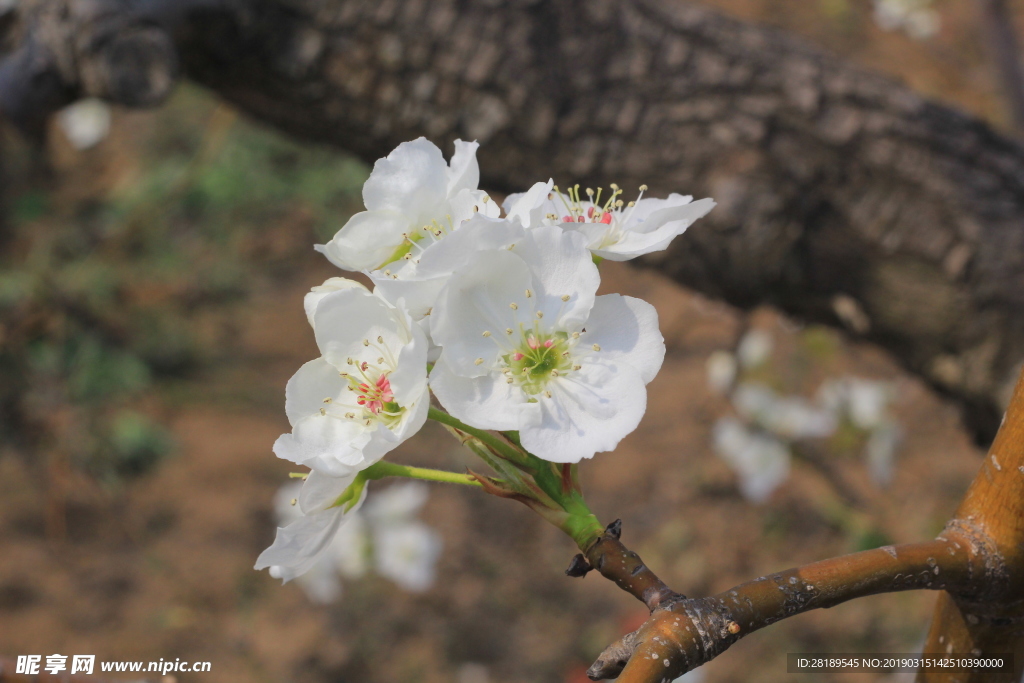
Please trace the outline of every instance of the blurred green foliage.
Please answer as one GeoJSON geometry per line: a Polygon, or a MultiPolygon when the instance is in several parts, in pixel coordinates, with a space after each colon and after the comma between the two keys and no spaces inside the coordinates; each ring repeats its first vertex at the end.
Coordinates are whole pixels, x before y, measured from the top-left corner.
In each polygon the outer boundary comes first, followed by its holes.
{"type": "Polygon", "coordinates": [[[359,191],[368,171],[359,160],[326,150],[303,146],[241,119],[195,88],[182,87],[171,103],[154,113],[117,114],[111,136],[94,149],[75,154],[58,164],[9,135],[4,139],[5,226],[0,253],[0,443],[32,455],[51,448],[67,449],[72,460],[104,481],[145,473],[173,449],[170,437],[150,413],[159,412],[148,399],[163,378],[183,375],[232,354],[231,316],[259,279],[286,277],[314,243],[327,240],[360,205],[359,191]]]}

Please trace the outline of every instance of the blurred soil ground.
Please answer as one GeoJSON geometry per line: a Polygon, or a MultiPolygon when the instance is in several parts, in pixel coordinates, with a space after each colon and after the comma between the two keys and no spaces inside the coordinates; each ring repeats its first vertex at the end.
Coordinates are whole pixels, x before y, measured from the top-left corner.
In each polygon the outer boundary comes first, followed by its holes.
{"type": "MultiPolygon", "coordinates": [[[[585,668],[604,646],[645,618],[642,606],[597,576],[571,580],[562,574],[575,551],[570,541],[522,507],[469,490],[437,486],[422,517],[443,535],[445,546],[435,587],[420,596],[406,593],[380,577],[348,582],[339,604],[314,606],[295,585],[285,586],[250,567],[273,537],[272,498],[292,467],[272,456],[271,444],[288,426],[283,411],[283,385],[300,364],[318,355],[300,303],[308,288],[338,273],[309,247],[316,237],[303,216],[278,217],[260,236],[261,250],[288,257],[251,281],[245,304],[222,314],[230,352],[186,376],[160,380],[138,402],[137,409],[169,428],[179,447],[151,473],[112,487],[74,469],[65,472],[66,530],[59,538],[45,532],[51,474],[37,455],[6,446],[0,456],[0,654],[95,654],[102,660],[209,659],[213,672],[180,676],[181,681],[250,682],[583,683],[585,668]]],[[[884,541],[909,542],[937,534],[979,466],[981,455],[960,427],[956,411],[873,346],[852,343],[831,330],[803,327],[766,308],[746,314],[684,290],[654,274],[606,262],[603,289],[645,298],[658,308],[669,351],[664,368],[650,387],[650,406],[643,424],[615,453],[599,455],[580,469],[589,501],[602,520],[624,519],[624,539],[671,585],[693,596],[716,592],[759,575],[884,541]],[[710,449],[712,425],[731,407],[707,388],[705,362],[713,351],[734,345],[752,327],[769,330],[777,343],[767,380],[791,393],[811,394],[824,378],[847,374],[897,381],[900,396],[893,410],[906,435],[891,488],[872,485],[855,447],[837,453],[831,475],[801,461],[767,505],[754,506],[739,495],[733,474],[710,449]],[[844,499],[830,478],[839,476],[857,500],[844,499]]],[[[998,122],[1003,116],[964,1],[939,2],[945,26],[939,38],[925,45],[879,31],[865,19],[869,3],[838,0],[719,0],[713,4],[748,19],[775,23],[998,122]]],[[[786,652],[912,652],[922,640],[935,595],[908,593],[873,597],[785,621],[749,637],[706,667],[705,681],[787,682],[786,652]]],[[[139,173],[135,150],[158,120],[156,113],[117,113],[113,136],[94,151],[58,154],[57,184],[76,196],[101,195],[139,173]],[[98,156],[112,171],[105,177],[94,172],[98,156]]],[[[459,469],[473,464],[443,431],[430,426],[390,457],[395,462],[459,469]]],[[[867,674],[818,681],[872,681],[867,674]]]]}

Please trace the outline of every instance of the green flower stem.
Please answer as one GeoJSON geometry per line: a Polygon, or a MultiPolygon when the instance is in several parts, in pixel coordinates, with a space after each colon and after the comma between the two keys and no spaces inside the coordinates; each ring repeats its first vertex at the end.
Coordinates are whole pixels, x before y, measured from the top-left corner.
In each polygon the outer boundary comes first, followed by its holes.
{"type": "Polygon", "coordinates": [[[481,487],[481,484],[469,475],[460,473],[426,468],[420,468],[381,461],[371,466],[362,472],[361,476],[368,480],[374,480],[386,477],[403,477],[435,482],[456,484],[481,487]]]}
{"type": "Polygon", "coordinates": [[[548,462],[522,449],[517,432],[510,432],[501,437],[491,432],[471,427],[441,410],[431,406],[428,417],[446,426],[470,435],[498,456],[517,465],[525,471],[520,471],[515,467],[500,467],[475,449],[470,448],[503,475],[511,479],[531,477],[538,487],[551,501],[544,504],[538,499],[532,508],[571,537],[580,549],[586,552],[604,532],[604,528],[589,508],[579,491],[574,488],[567,491],[563,490],[563,480],[560,465],[548,462]],[[559,507],[549,509],[552,502],[559,507]]]}
{"type": "Polygon", "coordinates": [[[489,447],[498,455],[508,460],[532,469],[534,465],[530,463],[527,454],[509,442],[488,431],[475,428],[468,425],[441,410],[431,406],[428,413],[428,417],[440,423],[454,428],[471,435],[489,447]]]}

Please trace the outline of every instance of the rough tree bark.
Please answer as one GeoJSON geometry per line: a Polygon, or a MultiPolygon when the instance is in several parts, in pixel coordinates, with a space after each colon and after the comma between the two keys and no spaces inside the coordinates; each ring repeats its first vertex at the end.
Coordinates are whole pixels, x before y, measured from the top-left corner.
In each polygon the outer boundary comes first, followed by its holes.
{"type": "Polygon", "coordinates": [[[982,442],[994,436],[1024,351],[1024,149],[968,116],[924,100],[898,84],[862,71],[771,30],[743,24],[688,3],[651,0],[127,0],[24,0],[18,49],[0,67],[0,107],[26,129],[37,128],[45,113],[81,94],[96,94],[130,105],[152,104],[165,94],[178,68],[251,114],[303,138],[332,143],[372,160],[401,142],[424,134],[448,148],[455,136],[479,140],[484,184],[501,191],[521,188],[549,173],[560,183],[650,185],[655,194],[677,191],[714,196],[720,206],[669,251],[645,262],[690,287],[745,308],[769,302],[804,320],[838,325],[884,346],[912,370],[963,405],[968,424],[982,442]]]}
{"type": "MultiPolygon", "coordinates": [[[[921,99],[901,86],[851,67],[769,30],[745,25],[689,4],[651,0],[24,0],[16,46],[0,66],[0,108],[28,133],[39,132],[44,115],[84,93],[135,106],[154,104],[167,94],[179,68],[249,113],[301,137],[333,143],[371,160],[400,142],[424,134],[447,146],[456,136],[480,140],[484,184],[499,190],[520,189],[550,173],[563,183],[649,185],[656,194],[679,190],[716,197],[720,208],[665,253],[645,261],[686,285],[744,307],[770,302],[803,319],[841,325],[884,346],[913,370],[964,404],[968,421],[982,440],[995,434],[1024,352],[1024,149],[969,117],[921,99]]],[[[678,673],[713,657],[741,636],[786,616],[874,592],[914,588],[947,589],[934,631],[983,650],[1020,643],[1021,478],[1024,474],[1024,387],[1005,430],[955,519],[939,541],[834,558],[750,582],[718,596],[688,600],[667,587],[619,542],[615,524],[569,568],[578,575],[593,567],[642,599],[653,610],[650,622],[607,650],[593,672],[639,683],[678,673]],[[685,639],[687,624],[701,636],[685,639]]]]}

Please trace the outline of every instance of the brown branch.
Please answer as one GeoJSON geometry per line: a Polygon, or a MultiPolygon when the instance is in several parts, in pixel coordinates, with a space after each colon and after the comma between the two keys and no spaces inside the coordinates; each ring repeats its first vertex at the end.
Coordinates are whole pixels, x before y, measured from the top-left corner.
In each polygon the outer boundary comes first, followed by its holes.
{"type": "Polygon", "coordinates": [[[814,609],[831,607],[856,598],[882,593],[916,589],[964,588],[972,585],[972,579],[984,572],[984,566],[967,543],[942,537],[930,542],[885,547],[821,561],[762,577],[713,596],[677,601],[655,611],[649,621],[627,639],[633,648],[624,648],[622,640],[601,654],[588,673],[594,680],[611,677],[625,665],[621,680],[636,683],[661,680],[664,676],[675,677],[714,658],[743,636],[783,619],[814,609]]]}
{"type": "MultiPolygon", "coordinates": [[[[1002,426],[982,466],[950,524],[975,545],[977,553],[983,557],[991,581],[974,592],[941,595],[924,650],[930,653],[957,652],[1017,653],[1017,672],[1004,674],[976,672],[956,678],[956,683],[1015,683],[1020,680],[1024,656],[1024,373],[1022,373],[1002,426]]],[[[953,677],[939,673],[920,674],[918,680],[923,683],[953,683],[953,677]]]]}
{"type": "MultiPolygon", "coordinates": [[[[625,547],[620,541],[621,529],[621,520],[617,520],[606,528],[605,532],[587,549],[586,559],[590,566],[619,587],[643,602],[652,612],[661,606],[686,597],[672,590],[648,568],[638,554],[625,547]]],[[[569,569],[577,567],[576,559],[569,569]]]]}
{"type": "MultiPolygon", "coordinates": [[[[812,563],[751,581],[708,598],[684,599],[666,586],[619,542],[613,526],[587,554],[592,565],[604,557],[609,569],[601,573],[652,607],[652,615],[640,629],[627,635],[603,651],[587,673],[593,680],[621,676],[622,683],[653,683],[674,678],[718,656],[741,637],[776,622],[813,609],[830,607],[867,595],[918,589],[943,590],[925,653],[1024,654],[1024,379],[1022,375],[994,445],[959,508],[941,535],[935,541],[885,547],[812,563]]],[[[1020,661],[1016,673],[968,672],[921,673],[921,683],[1009,683],[1020,679],[1020,661]]]]}

